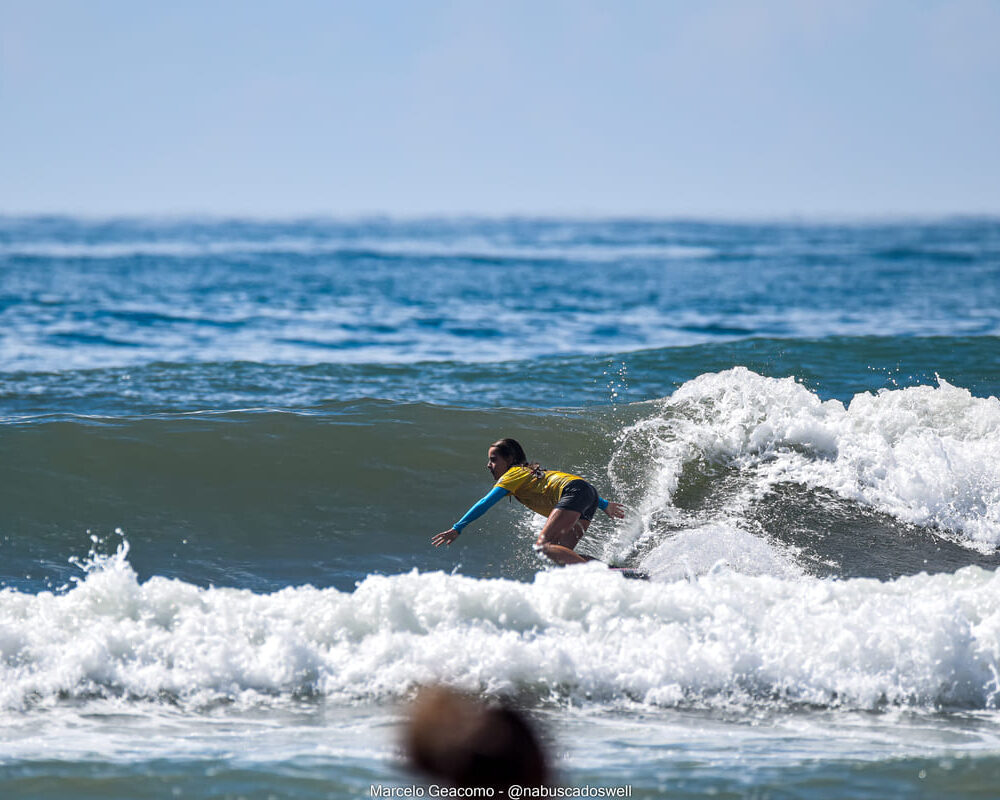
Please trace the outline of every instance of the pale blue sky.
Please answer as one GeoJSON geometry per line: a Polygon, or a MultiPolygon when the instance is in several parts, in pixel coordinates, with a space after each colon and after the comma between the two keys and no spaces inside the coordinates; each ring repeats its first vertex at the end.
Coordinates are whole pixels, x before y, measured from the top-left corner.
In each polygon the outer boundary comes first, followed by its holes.
{"type": "Polygon", "coordinates": [[[67,212],[88,214],[195,213],[282,216],[305,214],[588,214],[750,217],[1000,213],[1000,0],[803,0],[675,2],[500,2],[212,2],[0,0],[0,213],[67,212]]]}

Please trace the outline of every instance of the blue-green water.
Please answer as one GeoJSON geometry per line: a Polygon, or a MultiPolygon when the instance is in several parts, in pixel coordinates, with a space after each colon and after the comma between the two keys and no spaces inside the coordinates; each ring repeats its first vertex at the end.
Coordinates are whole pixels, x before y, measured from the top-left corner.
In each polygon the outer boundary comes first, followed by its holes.
{"type": "Polygon", "coordinates": [[[1000,220],[977,219],[855,225],[737,224],[652,220],[196,221],[0,218],[0,775],[5,797],[368,797],[371,784],[408,785],[398,754],[398,727],[415,686],[441,680],[486,696],[512,696],[543,730],[562,784],[633,787],[633,797],[993,797],[1000,772],[1000,553],[1000,220]],[[428,544],[489,488],[485,446],[504,434],[521,439],[533,459],[582,474],[630,509],[626,521],[596,520],[580,549],[605,560],[643,566],[652,582],[625,581],[596,567],[550,570],[529,548],[541,519],[503,503],[446,550],[428,544]]]}

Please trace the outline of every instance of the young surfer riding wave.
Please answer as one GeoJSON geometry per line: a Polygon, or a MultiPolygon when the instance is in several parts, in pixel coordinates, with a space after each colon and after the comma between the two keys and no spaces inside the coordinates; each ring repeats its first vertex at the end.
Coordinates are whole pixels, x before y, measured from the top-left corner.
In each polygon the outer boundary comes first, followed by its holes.
{"type": "Polygon", "coordinates": [[[451,528],[432,537],[433,546],[450,545],[467,525],[480,517],[502,498],[512,495],[525,506],[548,518],[535,543],[535,549],[560,565],[582,563],[592,559],[573,550],[586,532],[598,507],[612,518],[624,518],[624,506],[601,499],[592,485],[578,476],[564,472],[542,469],[538,463],[529,463],[521,446],[515,439],[503,438],[489,447],[487,467],[496,481],[492,490],[478,502],[451,528]]]}

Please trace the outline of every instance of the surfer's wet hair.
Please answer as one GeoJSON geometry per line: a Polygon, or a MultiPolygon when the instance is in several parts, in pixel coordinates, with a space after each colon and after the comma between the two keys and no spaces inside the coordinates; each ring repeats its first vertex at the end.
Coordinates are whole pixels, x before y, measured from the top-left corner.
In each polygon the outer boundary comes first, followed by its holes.
{"type": "Polygon", "coordinates": [[[527,459],[523,448],[519,442],[512,438],[503,438],[493,443],[490,447],[495,448],[503,459],[510,462],[511,466],[523,466],[528,464],[527,459]]]}
{"type": "Polygon", "coordinates": [[[521,466],[525,467],[540,477],[545,473],[538,462],[529,463],[523,448],[519,442],[512,438],[503,438],[493,443],[490,447],[495,448],[503,459],[509,461],[511,467],[516,466],[521,466]]]}

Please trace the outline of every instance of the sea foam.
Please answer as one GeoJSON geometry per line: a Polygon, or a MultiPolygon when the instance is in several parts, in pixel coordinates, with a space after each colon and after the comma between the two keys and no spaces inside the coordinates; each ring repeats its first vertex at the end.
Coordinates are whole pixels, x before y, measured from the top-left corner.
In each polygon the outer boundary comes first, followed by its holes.
{"type": "Polygon", "coordinates": [[[366,578],[351,592],[300,586],[265,595],[229,588],[204,588],[158,576],[139,582],[122,547],[114,557],[93,559],[84,578],[64,592],[32,595],[9,589],[0,592],[0,707],[11,711],[72,700],[109,697],[202,707],[219,703],[254,706],[321,697],[333,702],[366,703],[404,696],[418,684],[442,680],[477,692],[510,693],[539,702],[663,706],[821,706],[864,709],[887,707],[991,709],[1000,697],[1000,576],[971,566],[954,574],[909,576],[891,582],[750,576],[726,570],[675,582],[625,580],[595,564],[543,571],[531,583],[420,572],[366,578]]]}

